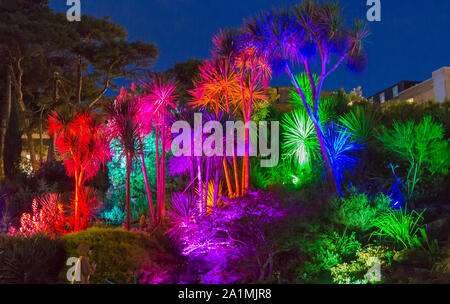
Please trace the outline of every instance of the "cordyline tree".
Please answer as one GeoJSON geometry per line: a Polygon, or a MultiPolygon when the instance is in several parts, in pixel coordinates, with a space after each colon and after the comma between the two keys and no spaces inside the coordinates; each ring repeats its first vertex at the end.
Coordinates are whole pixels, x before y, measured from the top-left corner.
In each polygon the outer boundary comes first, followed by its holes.
{"type": "Polygon", "coordinates": [[[157,208],[156,223],[161,223],[165,216],[165,201],[166,159],[167,153],[170,149],[170,127],[168,117],[170,117],[172,111],[176,109],[176,101],[177,99],[175,82],[164,75],[159,73],[153,73],[148,82],[142,82],[145,93],[142,97],[143,106],[140,117],[142,125],[143,134],[149,134],[155,131],[156,159],[157,185],[157,208]]]}
{"type": "Polygon", "coordinates": [[[320,92],[326,78],[333,72],[346,60],[349,69],[355,71],[361,71],[367,63],[366,55],[362,47],[362,40],[369,34],[362,21],[356,21],[352,29],[344,27],[341,15],[341,8],[335,3],[319,3],[315,1],[307,0],[293,7],[291,11],[271,11],[263,13],[259,16],[251,19],[246,22],[244,33],[239,39],[242,44],[254,48],[257,54],[269,60],[274,70],[284,70],[289,76],[300,96],[309,116],[313,122],[328,175],[334,191],[338,190],[338,182],[335,170],[330,161],[330,151],[326,144],[324,125],[321,121],[319,115],[320,92]],[[308,76],[312,94],[312,103],[308,102],[293,71],[294,63],[302,66],[308,76]],[[312,68],[318,59],[320,67],[317,72],[318,80],[314,82],[312,68]]]}
{"type": "MultiPolygon", "coordinates": [[[[189,91],[194,100],[189,103],[192,107],[212,110],[217,118],[222,111],[231,114],[232,110],[231,102],[239,95],[239,83],[233,68],[230,64],[230,61],[225,58],[215,58],[206,61],[199,67],[200,75],[194,82],[194,90],[189,91]]],[[[236,154],[233,148],[233,161],[235,184],[235,193],[233,190],[227,163],[227,159],[224,155],[222,163],[225,175],[228,191],[229,198],[239,195],[239,180],[237,170],[236,154]]]]}
{"type": "Polygon", "coordinates": [[[105,127],[98,117],[96,116],[87,109],[75,108],[74,110],[59,113],[53,110],[48,120],[48,133],[55,137],[56,146],[63,159],[68,175],[75,178],[75,187],[73,203],[73,231],[78,231],[87,228],[88,220],[86,218],[91,216],[91,211],[86,208],[95,207],[88,189],[84,189],[84,183],[89,179],[94,177],[98,172],[101,166],[105,164],[110,157],[108,137],[105,134],[105,127]]]}
{"type": "Polygon", "coordinates": [[[228,172],[224,157],[224,167],[229,193],[233,196],[240,196],[247,193],[249,185],[249,167],[250,137],[249,122],[252,115],[252,111],[267,102],[266,89],[272,73],[266,57],[256,53],[253,47],[249,45],[240,44],[237,39],[238,35],[237,31],[228,30],[219,32],[213,39],[214,46],[213,52],[213,59],[206,62],[200,69],[201,75],[200,80],[196,84],[196,89],[191,93],[194,97],[194,106],[210,106],[216,115],[222,110],[229,114],[240,112],[244,120],[245,126],[245,148],[241,174],[241,187],[239,181],[235,151],[233,151],[233,164],[235,180],[235,192],[231,192],[228,172]]]}
{"type": "Polygon", "coordinates": [[[142,140],[143,132],[141,121],[142,100],[140,96],[136,94],[134,83],[129,93],[123,87],[118,97],[113,103],[105,105],[106,116],[108,121],[108,129],[110,138],[118,143],[118,148],[122,149],[122,153],[117,161],[119,162],[124,155],[126,159],[126,229],[130,229],[131,220],[130,199],[131,195],[130,191],[130,177],[132,169],[133,161],[139,154],[141,161],[142,169],[144,176],[148,201],[153,223],[155,222],[151,192],[148,180],[147,172],[145,164],[142,140]]]}

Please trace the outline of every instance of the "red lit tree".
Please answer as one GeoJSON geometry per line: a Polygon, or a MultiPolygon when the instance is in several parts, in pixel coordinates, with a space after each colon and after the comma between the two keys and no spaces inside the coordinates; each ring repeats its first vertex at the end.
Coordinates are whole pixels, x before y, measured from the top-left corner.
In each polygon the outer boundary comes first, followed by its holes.
{"type": "Polygon", "coordinates": [[[90,211],[85,209],[93,205],[85,201],[87,197],[83,188],[85,182],[96,175],[102,165],[106,163],[110,156],[109,149],[109,142],[105,133],[104,124],[88,110],[77,108],[72,111],[63,113],[53,111],[49,117],[48,122],[49,134],[55,137],[56,146],[64,162],[68,175],[75,178],[75,189],[72,210],[73,208],[73,231],[77,231],[87,228],[88,218],[90,211]]]}

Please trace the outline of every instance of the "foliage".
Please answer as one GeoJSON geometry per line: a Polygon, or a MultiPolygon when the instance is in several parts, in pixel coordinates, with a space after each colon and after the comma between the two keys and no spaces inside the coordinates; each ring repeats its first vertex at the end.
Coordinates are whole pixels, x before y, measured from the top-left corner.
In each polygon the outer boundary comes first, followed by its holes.
{"type": "Polygon", "coordinates": [[[426,116],[420,123],[416,124],[411,120],[404,123],[394,122],[393,126],[393,130],[388,130],[383,126],[377,137],[382,143],[387,150],[397,156],[409,166],[405,179],[406,188],[409,198],[413,197],[418,183],[423,180],[426,174],[434,175],[441,174],[447,174],[450,164],[450,153],[448,140],[444,139],[444,130],[442,124],[434,122],[431,116],[426,116]]]}
{"type": "Polygon", "coordinates": [[[371,220],[380,212],[388,210],[390,207],[390,198],[382,193],[380,193],[372,199],[369,199],[368,195],[364,193],[357,193],[356,191],[352,191],[348,197],[341,197],[333,199],[330,204],[330,217],[333,222],[344,225],[347,229],[362,231],[366,231],[370,229],[372,225],[371,220]]]}
{"type": "Polygon", "coordinates": [[[183,239],[184,236],[182,235],[187,226],[195,221],[199,214],[198,203],[197,197],[190,192],[185,193],[173,193],[171,200],[171,206],[168,212],[169,221],[168,223],[170,227],[168,231],[169,235],[173,238],[183,239]]]}
{"type": "Polygon", "coordinates": [[[283,139],[282,147],[290,156],[294,157],[299,166],[310,168],[314,159],[317,158],[318,146],[318,141],[315,132],[314,125],[305,110],[295,110],[294,112],[286,114],[285,115],[281,124],[284,130],[283,135],[284,141],[283,139]]]}
{"type": "MultiPolygon", "coordinates": [[[[104,206],[110,210],[116,207],[125,211],[125,205],[126,189],[123,182],[126,177],[126,159],[118,157],[123,153],[123,149],[118,146],[112,141],[111,145],[115,147],[112,152],[112,160],[108,164],[108,174],[110,186],[107,192],[107,199],[104,206]]],[[[144,176],[141,170],[132,170],[130,177],[131,191],[131,200],[132,210],[131,217],[133,220],[143,214],[149,214],[149,206],[146,194],[144,176]]],[[[143,139],[144,159],[148,174],[150,187],[154,198],[156,195],[156,168],[155,145],[155,138],[153,133],[143,139]]],[[[132,168],[140,168],[141,165],[139,160],[133,159],[132,168]]]]}
{"type": "Polygon", "coordinates": [[[373,219],[372,218],[371,224],[378,229],[373,234],[391,241],[395,244],[402,246],[405,248],[416,248],[422,245],[423,235],[426,235],[425,229],[421,227],[419,223],[423,218],[423,213],[426,211],[419,213],[414,210],[408,214],[406,207],[398,210],[390,210],[381,213],[373,219]]]}
{"type": "Polygon", "coordinates": [[[319,246],[319,250],[315,258],[313,258],[320,267],[326,270],[330,269],[334,266],[340,263],[345,259],[354,255],[361,245],[355,238],[355,234],[354,232],[349,235],[348,236],[345,230],[342,235],[336,232],[329,234],[324,234],[320,236],[319,246]]]}
{"type": "MultiPolygon", "coordinates": [[[[156,262],[158,256],[166,254],[170,255],[164,242],[158,234],[149,235],[145,233],[126,231],[122,229],[98,228],[91,228],[84,231],[67,235],[64,236],[65,245],[67,256],[79,257],[77,250],[78,246],[83,243],[90,245],[94,249],[90,260],[97,264],[96,270],[92,276],[90,282],[100,284],[105,284],[109,282],[118,283],[133,283],[138,276],[140,269],[147,263],[156,262]]],[[[65,278],[65,269],[62,274],[65,278]]]]}
{"type": "Polygon", "coordinates": [[[371,139],[374,134],[374,131],[380,120],[380,115],[378,111],[368,106],[356,106],[355,108],[346,113],[339,118],[340,122],[344,124],[353,134],[353,138],[356,140],[367,140],[371,139]]]}
{"type": "Polygon", "coordinates": [[[43,234],[38,233],[30,236],[21,235],[11,236],[4,234],[0,234],[0,283],[17,284],[48,284],[57,282],[58,274],[63,267],[65,259],[65,255],[63,242],[59,239],[55,239],[43,234]]]}
{"type": "Polygon", "coordinates": [[[331,273],[334,283],[343,284],[367,284],[369,281],[366,275],[367,271],[377,263],[380,263],[380,268],[389,266],[391,258],[393,255],[386,247],[378,246],[368,246],[358,250],[356,254],[357,259],[348,263],[346,262],[342,263],[331,268],[331,273]]]}
{"type": "Polygon", "coordinates": [[[275,231],[270,228],[280,221],[286,214],[285,210],[281,209],[272,194],[268,192],[250,192],[249,196],[240,198],[232,202],[227,202],[223,208],[217,210],[209,215],[205,215],[188,222],[183,233],[179,233],[176,242],[181,249],[181,253],[189,258],[191,264],[199,265],[201,270],[191,270],[195,272],[199,272],[203,283],[246,282],[262,281],[271,276],[271,266],[273,262],[273,258],[279,249],[275,248],[274,243],[276,236],[272,235],[275,231]]]}
{"type": "Polygon", "coordinates": [[[357,141],[352,139],[353,133],[350,132],[348,128],[338,123],[332,122],[325,126],[325,140],[330,159],[330,163],[332,167],[337,180],[338,189],[341,195],[342,195],[340,188],[340,182],[344,180],[344,171],[349,171],[353,173],[352,169],[355,168],[358,162],[358,158],[352,155],[351,152],[362,149],[364,146],[357,141]]]}
{"type": "Polygon", "coordinates": [[[21,226],[18,231],[13,227],[11,228],[10,233],[12,235],[19,235],[30,236],[36,234],[46,234],[54,238],[56,235],[65,233],[66,220],[60,195],[55,193],[50,194],[44,195],[33,200],[32,207],[32,214],[28,213],[21,214],[20,222],[21,226]],[[38,207],[42,207],[39,210],[38,207]]]}

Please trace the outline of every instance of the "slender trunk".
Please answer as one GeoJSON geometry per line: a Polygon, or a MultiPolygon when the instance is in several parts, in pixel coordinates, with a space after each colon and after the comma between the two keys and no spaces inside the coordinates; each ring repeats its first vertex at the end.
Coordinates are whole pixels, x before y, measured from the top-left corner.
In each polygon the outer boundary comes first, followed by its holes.
{"type": "Polygon", "coordinates": [[[8,67],[7,71],[6,84],[6,102],[4,107],[0,108],[2,117],[0,117],[1,121],[0,144],[0,180],[3,180],[5,177],[5,143],[6,135],[9,124],[11,112],[11,90],[12,84],[11,75],[11,71],[8,67]]]}
{"type": "Polygon", "coordinates": [[[129,154],[127,154],[126,157],[126,229],[130,231],[131,225],[131,220],[130,222],[131,217],[130,202],[130,184],[131,164],[131,158],[129,154]]]}
{"type": "Polygon", "coordinates": [[[79,229],[79,211],[78,213],[80,195],[79,194],[80,189],[79,180],[79,174],[78,170],[75,170],[74,176],[75,180],[75,190],[74,194],[75,198],[74,199],[74,230],[76,233],[79,229]]]}
{"type": "Polygon", "coordinates": [[[198,183],[199,209],[201,215],[203,212],[203,199],[202,190],[203,188],[202,177],[201,158],[202,157],[197,157],[197,169],[198,183]]]}
{"type": "Polygon", "coordinates": [[[78,55],[77,62],[77,100],[78,104],[81,104],[82,92],[82,84],[83,80],[82,71],[82,59],[81,55],[78,55]]]}
{"type": "Polygon", "coordinates": [[[217,166],[215,174],[214,194],[214,200],[213,205],[215,210],[217,207],[218,198],[219,182],[219,175],[220,171],[219,170],[219,166],[217,166]]]}
{"type": "Polygon", "coordinates": [[[165,190],[166,186],[165,181],[165,152],[166,138],[164,130],[165,121],[163,124],[162,131],[162,137],[161,158],[161,186],[161,210],[160,214],[161,218],[161,221],[164,221],[165,215],[165,190]]]}
{"type": "Polygon", "coordinates": [[[225,176],[226,181],[228,190],[228,196],[231,200],[234,196],[231,184],[230,175],[228,169],[227,160],[226,162],[226,158],[224,155],[223,160],[223,165],[225,176]]]}
{"type": "Polygon", "coordinates": [[[340,187],[333,171],[330,160],[327,148],[325,142],[323,133],[320,126],[320,119],[318,122],[307,102],[304,94],[294,75],[292,73],[290,69],[289,65],[286,65],[286,71],[291,79],[296,89],[302,98],[303,103],[307,111],[309,116],[313,122],[319,142],[320,147],[322,156],[323,156],[328,176],[330,180],[330,183],[332,187],[332,191],[335,193],[337,192],[341,195],[340,187]]]}
{"type": "Polygon", "coordinates": [[[160,194],[161,190],[160,185],[160,178],[159,151],[159,139],[158,128],[159,127],[155,126],[155,135],[156,155],[156,168],[157,188],[157,222],[159,225],[161,217],[160,208],[160,194]]]}
{"type": "Polygon", "coordinates": [[[141,158],[142,170],[144,178],[147,196],[151,214],[153,224],[155,224],[155,215],[154,215],[152,199],[150,186],[149,184],[147,171],[145,163],[143,145],[141,139],[142,138],[139,138],[140,148],[141,149],[140,154],[141,158]]]}
{"type": "MultiPolygon", "coordinates": [[[[59,88],[58,84],[59,78],[59,73],[55,71],[54,76],[54,82],[53,101],[54,105],[56,106],[58,102],[59,98],[59,88]]],[[[50,141],[47,154],[47,161],[56,159],[55,158],[55,138],[54,135],[50,136],[50,141]]]]}
{"type": "Polygon", "coordinates": [[[204,195],[204,212],[207,213],[208,197],[209,180],[210,170],[210,157],[207,157],[206,164],[205,184],[204,195]]]}
{"type": "Polygon", "coordinates": [[[235,185],[236,189],[235,190],[235,196],[237,197],[241,196],[240,195],[239,178],[237,166],[237,163],[235,149],[233,146],[233,167],[234,171],[235,185]]]}
{"type": "MultiPolygon", "coordinates": [[[[30,155],[30,161],[34,170],[38,170],[38,164],[36,158],[34,143],[32,136],[33,134],[31,120],[31,118],[27,112],[23,97],[23,87],[22,83],[23,75],[23,69],[21,63],[23,58],[16,61],[17,69],[17,77],[14,75],[14,80],[17,97],[17,101],[23,118],[24,124],[25,133],[27,137],[27,141],[30,155]]],[[[12,64],[10,65],[11,75],[13,72],[12,64]]]]}
{"type": "Polygon", "coordinates": [[[324,138],[324,135],[320,127],[317,123],[314,122],[314,124],[319,143],[322,155],[324,159],[325,164],[327,171],[328,176],[330,180],[330,183],[332,187],[332,191],[335,193],[339,193],[342,197],[342,193],[340,188],[340,184],[336,177],[334,173],[334,170],[331,164],[328,152],[324,138]]]}
{"type": "Polygon", "coordinates": [[[43,161],[43,114],[44,108],[42,108],[40,114],[39,132],[39,153],[40,163],[44,162],[43,161]]]}

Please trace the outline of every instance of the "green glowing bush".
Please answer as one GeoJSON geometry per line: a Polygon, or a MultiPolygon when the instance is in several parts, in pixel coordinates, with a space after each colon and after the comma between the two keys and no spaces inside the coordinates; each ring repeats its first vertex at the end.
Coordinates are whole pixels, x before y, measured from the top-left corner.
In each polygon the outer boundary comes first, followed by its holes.
{"type": "Polygon", "coordinates": [[[309,117],[305,110],[296,110],[293,112],[285,115],[281,123],[283,130],[283,136],[282,149],[289,155],[294,158],[300,167],[312,167],[312,161],[318,157],[319,149],[319,145],[313,122],[309,117]]]}
{"type": "Polygon", "coordinates": [[[335,223],[343,225],[348,229],[362,231],[366,231],[372,227],[372,219],[380,212],[390,209],[390,198],[382,193],[380,193],[373,199],[369,199],[365,193],[358,193],[354,191],[347,197],[343,198],[339,197],[332,200],[330,204],[330,218],[335,223]]]}
{"type": "MultiPolygon", "coordinates": [[[[111,143],[115,149],[113,155],[112,161],[108,163],[108,173],[110,181],[110,187],[107,192],[105,204],[106,209],[102,217],[108,218],[112,214],[111,211],[116,205],[121,211],[125,211],[126,186],[124,182],[126,178],[126,158],[122,157],[118,163],[118,160],[122,152],[114,143],[111,143]]],[[[133,161],[133,169],[131,175],[131,201],[132,219],[136,220],[143,214],[149,215],[149,208],[145,185],[144,177],[141,168],[141,161],[139,157],[133,161]]],[[[150,186],[152,190],[152,197],[156,202],[156,166],[154,136],[150,134],[144,141],[145,160],[150,186]]]]}
{"type": "Polygon", "coordinates": [[[405,178],[406,189],[409,198],[412,198],[418,183],[424,179],[426,175],[433,176],[439,174],[447,174],[450,164],[450,151],[448,141],[444,137],[444,129],[442,125],[433,121],[432,116],[426,116],[420,123],[416,124],[412,121],[408,121],[404,123],[394,122],[392,130],[388,130],[383,126],[381,131],[376,137],[381,141],[385,149],[397,156],[400,160],[405,162],[405,167],[408,168],[405,178]]]}
{"type": "Polygon", "coordinates": [[[368,140],[374,135],[374,131],[376,128],[380,120],[380,115],[378,111],[366,105],[367,106],[358,106],[354,109],[348,112],[341,116],[339,120],[353,133],[353,139],[357,139],[368,140]]]}
{"type": "MultiPolygon", "coordinates": [[[[316,239],[312,241],[303,240],[301,243],[301,250],[307,252],[312,258],[312,264],[316,264],[316,268],[309,264],[310,271],[315,269],[316,272],[323,270],[328,270],[346,260],[353,258],[357,251],[361,247],[361,243],[356,240],[354,232],[348,235],[345,230],[342,235],[336,232],[321,235],[316,239]]],[[[312,272],[310,275],[314,275],[312,272]]]]}
{"type": "Polygon", "coordinates": [[[417,248],[422,246],[426,233],[425,229],[420,226],[420,221],[422,220],[424,211],[419,213],[414,210],[409,213],[405,209],[395,210],[390,210],[381,213],[372,220],[371,224],[378,229],[372,234],[393,242],[396,245],[402,246],[405,248],[417,248]]]}
{"type": "Polygon", "coordinates": [[[20,236],[10,236],[3,233],[0,237],[0,283],[17,284],[43,284],[56,283],[60,272],[64,265],[65,255],[63,242],[59,239],[53,239],[48,236],[41,234],[36,234],[30,237],[20,236]]]}
{"type": "MultiPolygon", "coordinates": [[[[105,284],[109,282],[118,283],[134,283],[138,278],[141,268],[150,263],[155,263],[157,256],[172,255],[168,252],[164,239],[159,235],[149,235],[145,233],[127,231],[122,229],[98,228],[92,228],[78,233],[69,234],[64,237],[66,251],[68,257],[78,257],[77,249],[80,243],[85,243],[94,247],[91,258],[97,265],[96,269],[90,280],[91,283],[96,283],[105,284]]],[[[66,267],[60,277],[65,279],[66,267]]]]}

